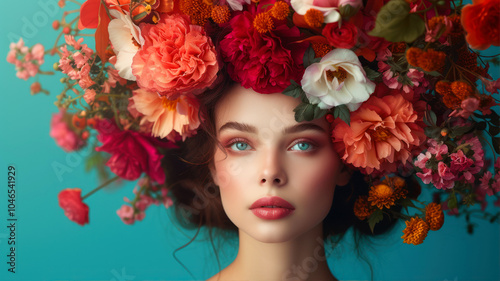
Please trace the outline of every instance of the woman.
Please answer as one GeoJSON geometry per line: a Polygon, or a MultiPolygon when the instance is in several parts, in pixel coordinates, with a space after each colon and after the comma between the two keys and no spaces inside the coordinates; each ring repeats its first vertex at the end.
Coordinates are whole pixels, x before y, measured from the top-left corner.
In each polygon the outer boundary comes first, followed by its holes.
{"type": "MultiPolygon", "coordinates": [[[[367,193],[366,183],[357,181],[347,186],[352,172],[344,165],[335,151],[330,136],[330,124],[325,117],[310,121],[297,122],[292,111],[300,103],[299,99],[277,93],[264,95],[236,84],[228,84],[204,96],[206,106],[201,109],[206,116],[205,121],[197,135],[187,140],[185,148],[186,160],[190,165],[176,172],[177,177],[169,177],[178,216],[181,221],[186,220],[194,226],[207,226],[210,232],[220,229],[237,233],[239,241],[238,255],[231,264],[208,280],[337,280],[330,271],[326,260],[324,241],[343,234],[351,225],[356,224],[358,230],[367,234],[372,234],[353,214],[354,194],[367,193]]],[[[376,234],[382,233],[394,223],[388,220],[376,228],[376,234]]]]}

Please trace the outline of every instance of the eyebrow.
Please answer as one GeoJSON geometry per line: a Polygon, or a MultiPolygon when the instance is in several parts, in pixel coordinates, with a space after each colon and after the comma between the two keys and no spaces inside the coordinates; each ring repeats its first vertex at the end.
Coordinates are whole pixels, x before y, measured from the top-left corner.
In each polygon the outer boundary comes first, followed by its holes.
{"type": "MultiPolygon", "coordinates": [[[[300,132],[308,130],[312,130],[317,131],[323,133],[327,133],[324,128],[320,126],[313,123],[301,123],[288,127],[283,130],[283,134],[291,134],[300,132]]],[[[224,130],[232,129],[250,133],[255,134],[257,133],[257,128],[254,126],[248,124],[236,122],[228,122],[221,126],[219,130],[219,134],[224,130]]]]}

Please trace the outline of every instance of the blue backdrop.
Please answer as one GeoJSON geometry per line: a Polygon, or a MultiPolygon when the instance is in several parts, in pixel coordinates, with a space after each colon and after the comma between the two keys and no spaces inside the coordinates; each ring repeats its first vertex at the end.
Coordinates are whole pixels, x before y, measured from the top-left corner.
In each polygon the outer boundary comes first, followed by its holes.
{"type": "MultiPolygon", "coordinates": [[[[153,206],[148,209],[144,220],[131,226],[123,224],[115,212],[123,203],[123,196],[132,197],[135,182],[124,182],[101,191],[84,201],[90,206],[90,224],[82,227],[68,220],[58,206],[57,195],[60,190],[69,187],[80,187],[83,195],[98,185],[96,173],[85,173],[83,159],[86,151],[68,154],[58,147],[49,135],[51,115],[58,110],[53,103],[63,86],[53,76],[40,78],[43,88],[51,90],[51,96],[42,95],[30,96],[29,86],[35,79],[26,82],[15,77],[14,67],[5,61],[10,43],[22,36],[29,47],[39,41],[46,46],[52,46],[56,33],[52,30],[51,22],[61,18],[62,12],[56,6],[57,0],[30,0],[6,5],[1,18],[0,45],[1,89],[0,112],[0,183],[0,280],[204,280],[219,271],[208,241],[196,241],[177,253],[178,259],[193,273],[192,277],[174,257],[173,251],[187,242],[193,233],[176,227],[171,221],[172,213],[161,206],[153,206]],[[9,243],[7,188],[7,165],[14,165],[17,171],[16,180],[16,273],[8,273],[9,243]],[[53,165],[65,166],[68,171],[58,177],[53,165]]],[[[418,246],[403,244],[400,238],[405,223],[401,222],[387,238],[367,244],[363,249],[370,259],[377,280],[500,280],[500,226],[479,220],[474,235],[467,235],[464,218],[447,217],[443,229],[429,234],[424,243],[418,246]]],[[[352,242],[348,239],[329,257],[329,264],[335,276],[343,280],[365,280],[370,278],[370,269],[353,253],[352,242]]],[[[236,243],[227,244],[220,255],[222,267],[228,265],[235,257],[237,247],[236,243]]],[[[46,70],[55,61],[55,57],[46,56],[46,70]]],[[[423,200],[431,200],[428,195],[423,200]]]]}

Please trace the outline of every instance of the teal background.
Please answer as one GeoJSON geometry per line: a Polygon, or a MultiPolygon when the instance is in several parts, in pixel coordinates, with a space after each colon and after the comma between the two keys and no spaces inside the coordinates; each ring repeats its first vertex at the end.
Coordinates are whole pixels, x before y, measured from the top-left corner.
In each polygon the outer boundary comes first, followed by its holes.
{"type": "MultiPolygon", "coordinates": [[[[26,44],[30,46],[38,42],[51,47],[57,33],[50,28],[52,21],[61,18],[62,13],[59,9],[53,10],[56,0],[27,0],[14,4],[7,4],[1,18],[0,43],[1,94],[0,105],[0,266],[0,280],[205,280],[219,271],[209,243],[205,241],[196,241],[177,253],[177,257],[193,275],[189,274],[175,258],[173,254],[176,249],[187,243],[192,232],[177,228],[171,221],[172,213],[161,206],[153,206],[148,209],[144,220],[131,226],[123,224],[116,214],[116,210],[124,203],[123,196],[131,198],[135,182],[124,182],[106,189],[90,197],[85,201],[90,207],[90,224],[83,227],[69,221],[58,206],[57,195],[60,190],[69,187],[80,187],[84,194],[98,185],[96,173],[85,173],[83,159],[86,151],[67,154],[55,144],[49,133],[51,114],[58,112],[53,102],[63,87],[55,76],[43,77],[39,80],[44,88],[51,91],[50,97],[43,94],[31,96],[28,88],[35,78],[26,82],[15,77],[14,66],[7,63],[5,59],[11,41],[17,41],[20,36],[24,37],[26,44]],[[16,169],[16,274],[8,273],[7,256],[9,250],[7,222],[7,165],[14,165],[16,169]],[[53,168],[54,163],[65,165],[69,170],[59,180],[53,168]]],[[[476,232],[473,236],[466,233],[464,218],[447,217],[443,228],[439,231],[430,233],[422,245],[416,246],[403,244],[400,238],[405,223],[400,223],[393,232],[384,239],[365,244],[362,250],[369,258],[377,280],[500,280],[500,225],[477,220],[476,232]]],[[[367,265],[355,256],[351,241],[347,240],[329,257],[329,264],[335,276],[342,280],[370,280],[370,271],[367,265]]],[[[220,255],[222,267],[230,263],[236,254],[237,243],[227,244],[220,255]]],[[[49,70],[56,57],[46,56],[46,62],[42,69],[49,70]]],[[[76,7],[73,3],[68,5],[69,9],[76,7]]],[[[428,194],[423,200],[431,200],[428,194]]],[[[87,37],[84,42],[92,44],[87,37]]]]}

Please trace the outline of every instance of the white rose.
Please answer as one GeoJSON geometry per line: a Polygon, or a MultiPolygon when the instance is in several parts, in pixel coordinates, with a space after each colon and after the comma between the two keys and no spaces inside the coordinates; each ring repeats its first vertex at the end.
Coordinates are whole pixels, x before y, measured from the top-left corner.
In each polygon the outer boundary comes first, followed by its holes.
{"type": "Polygon", "coordinates": [[[131,67],[134,56],[142,45],[144,44],[144,39],[141,34],[139,27],[133,23],[128,14],[129,13],[124,14],[111,8],[110,13],[115,19],[111,20],[108,26],[109,37],[114,51],[117,57],[117,61],[114,66],[118,70],[118,74],[123,78],[132,81],[136,81],[136,77],[132,73],[132,69],[131,67]]]}
{"type": "Polygon", "coordinates": [[[354,111],[359,108],[362,102],[366,101],[375,90],[375,84],[367,78],[364,70],[358,58],[354,52],[348,49],[334,49],[324,56],[319,63],[315,63],[306,68],[305,72],[301,81],[302,87],[311,104],[318,104],[319,108],[326,109],[341,105],[346,105],[350,111],[354,111]]]}

